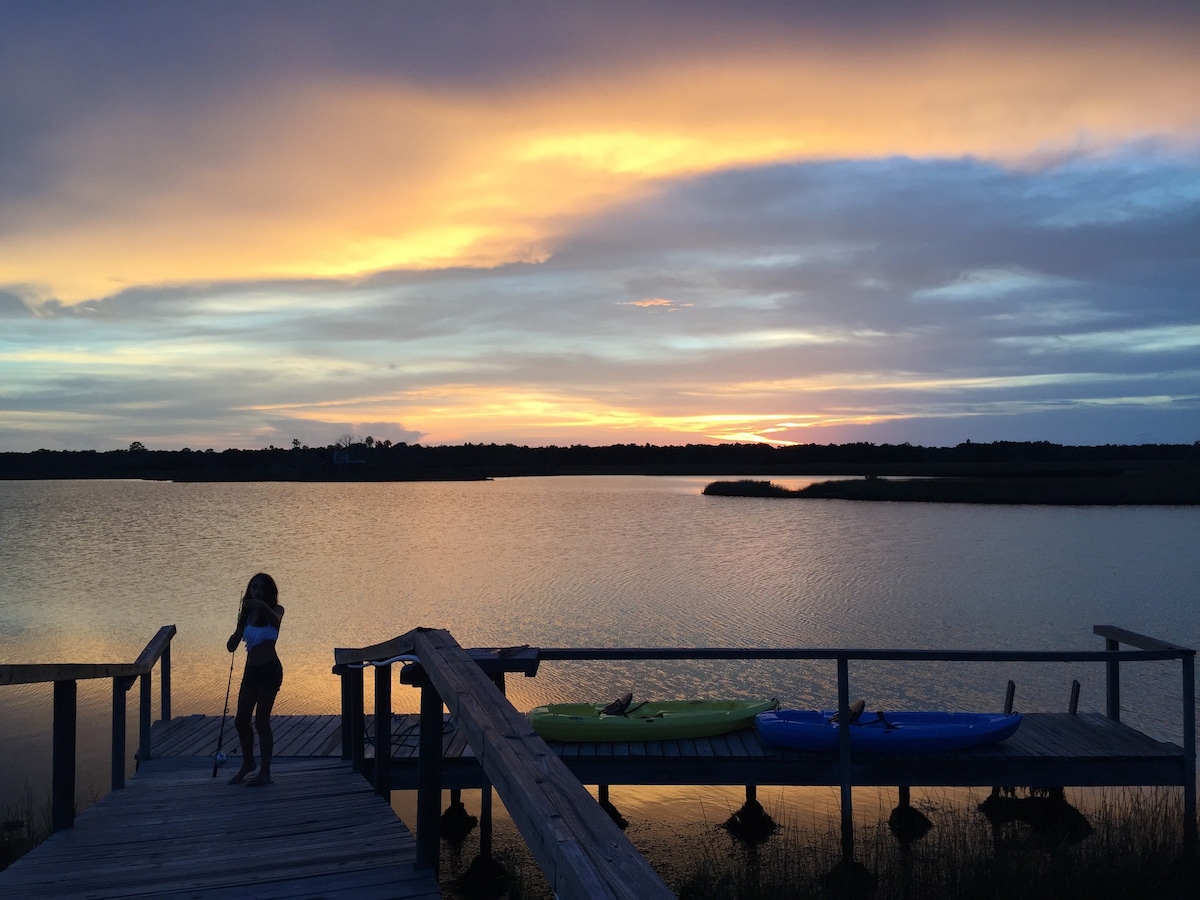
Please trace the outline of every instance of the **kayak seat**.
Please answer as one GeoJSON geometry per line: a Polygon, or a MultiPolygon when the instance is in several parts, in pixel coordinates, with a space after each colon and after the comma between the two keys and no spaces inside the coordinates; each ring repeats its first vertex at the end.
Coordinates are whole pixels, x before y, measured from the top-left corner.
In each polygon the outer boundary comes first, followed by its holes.
{"type": "Polygon", "coordinates": [[[900,727],[894,723],[888,721],[882,711],[878,710],[874,712],[875,718],[868,721],[858,721],[853,723],[861,726],[881,723],[884,727],[885,731],[895,730],[900,727]]]}
{"type": "Polygon", "coordinates": [[[604,707],[600,712],[601,715],[625,715],[632,701],[632,693],[627,693],[604,707]]]}
{"type": "MultiPolygon", "coordinates": [[[[849,709],[849,724],[856,724],[863,713],[865,709],[865,699],[859,699],[852,704],[849,709]]],[[[831,717],[830,722],[832,724],[840,722],[840,713],[831,717]]]]}

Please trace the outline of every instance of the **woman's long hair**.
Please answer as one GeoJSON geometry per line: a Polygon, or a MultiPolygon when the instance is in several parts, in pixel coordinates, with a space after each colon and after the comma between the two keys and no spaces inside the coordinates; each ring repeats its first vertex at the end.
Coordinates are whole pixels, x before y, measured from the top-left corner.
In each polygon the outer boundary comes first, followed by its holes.
{"type": "Polygon", "coordinates": [[[256,580],[261,580],[263,587],[263,598],[269,605],[273,607],[278,605],[278,589],[276,584],[272,577],[265,573],[256,573],[248,582],[243,597],[248,598],[250,594],[250,584],[256,580]]]}

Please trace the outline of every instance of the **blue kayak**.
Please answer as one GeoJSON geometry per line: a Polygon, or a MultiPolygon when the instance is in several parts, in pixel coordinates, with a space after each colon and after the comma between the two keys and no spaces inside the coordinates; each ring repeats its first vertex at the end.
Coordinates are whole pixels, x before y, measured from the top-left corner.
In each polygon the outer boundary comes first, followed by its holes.
{"type": "MultiPolygon", "coordinates": [[[[856,717],[852,711],[850,730],[851,749],[855,751],[900,754],[931,753],[966,749],[1005,740],[1016,732],[1022,721],[1021,714],[930,712],[862,712],[856,717]]],[[[835,711],[781,709],[756,715],[755,727],[761,742],[772,747],[813,752],[838,752],[839,728],[835,711]]]]}

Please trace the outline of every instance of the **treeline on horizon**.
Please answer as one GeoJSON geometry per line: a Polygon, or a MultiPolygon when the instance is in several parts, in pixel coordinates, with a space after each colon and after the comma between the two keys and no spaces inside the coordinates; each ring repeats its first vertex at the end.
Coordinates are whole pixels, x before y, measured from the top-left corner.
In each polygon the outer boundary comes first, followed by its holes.
{"type": "Polygon", "coordinates": [[[1200,465],[1200,441],[1190,444],[1072,446],[1041,442],[962,443],[950,448],[866,443],[777,446],[745,443],[672,445],[631,444],[528,447],[508,444],[423,445],[367,440],[313,448],[296,443],[290,448],[204,450],[149,450],[138,441],[121,450],[0,452],[0,479],[139,478],[174,480],[437,480],[561,474],[743,474],[802,475],[874,473],[913,474],[1055,474],[1200,465]]]}

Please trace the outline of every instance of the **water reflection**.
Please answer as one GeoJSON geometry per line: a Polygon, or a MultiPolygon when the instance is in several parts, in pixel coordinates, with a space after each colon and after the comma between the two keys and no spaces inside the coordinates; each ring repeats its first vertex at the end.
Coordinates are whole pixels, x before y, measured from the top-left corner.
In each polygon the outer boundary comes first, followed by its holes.
{"type": "MultiPolygon", "coordinates": [[[[224,648],[246,580],[256,570],[275,575],[288,613],[279,646],[286,672],[278,713],[335,713],[341,696],[331,669],[333,647],[367,646],[419,626],[447,627],[464,646],[590,646],[903,647],[955,649],[1103,649],[1090,626],[1106,621],[1191,646],[1200,645],[1200,625],[1190,601],[1200,574],[1200,509],[983,507],[703,497],[705,478],[567,477],[460,483],[366,484],[175,484],[163,482],[0,482],[0,659],[11,662],[132,660],[164,623],[179,627],[173,650],[175,712],[221,714],[230,660],[224,648]]],[[[544,663],[536,679],[509,678],[508,691],[519,709],[564,700],[609,700],[629,690],[646,699],[776,697],[788,705],[826,708],[833,703],[833,662],[544,663]]],[[[1065,710],[1072,678],[1083,683],[1081,710],[1103,709],[1103,671],[1099,665],[851,664],[851,690],[874,708],[999,708],[1007,679],[1017,681],[1017,709],[1065,710]]],[[[48,769],[48,754],[29,742],[49,739],[50,707],[35,691],[0,687],[0,762],[7,767],[0,804],[30,771],[48,769]]],[[[1128,721],[1163,739],[1181,740],[1179,666],[1151,664],[1122,667],[1128,721]]],[[[99,757],[99,789],[106,787],[109,686],[81,687],[81,715],[98,722],[102,750],[80,746],[84,758],[99,757]]],[[[392,690],[396,711],[417,711],[418,692],[399,685],[392,690]]]]}

